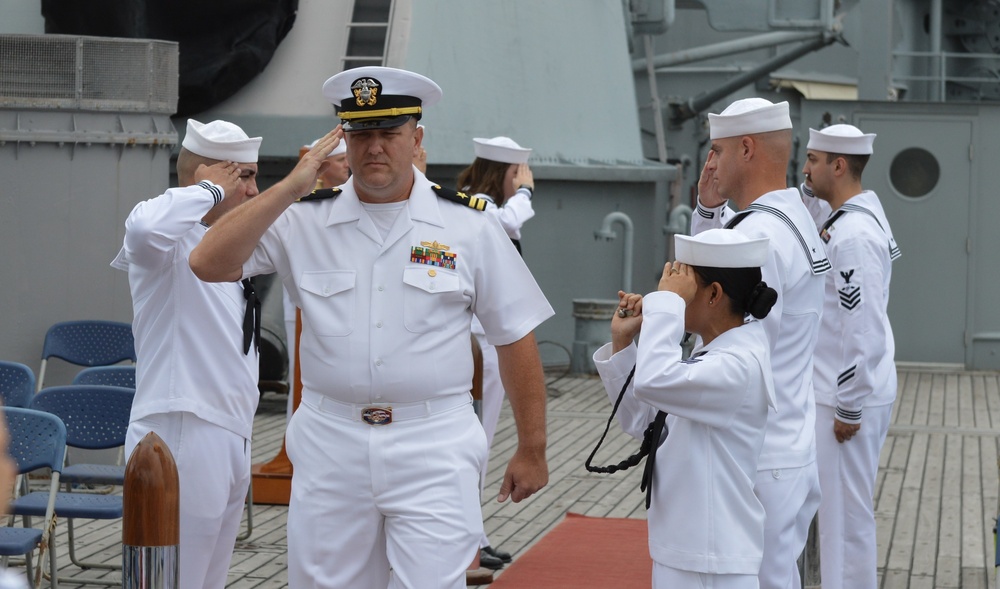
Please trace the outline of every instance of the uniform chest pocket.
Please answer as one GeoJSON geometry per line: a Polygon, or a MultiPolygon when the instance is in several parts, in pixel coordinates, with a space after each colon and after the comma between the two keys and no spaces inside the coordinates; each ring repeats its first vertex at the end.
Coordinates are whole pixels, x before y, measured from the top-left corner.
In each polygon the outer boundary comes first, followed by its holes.
{"type": "Polygon", "coordinates": [[[356,283],[356,272],[351,270],[336,270],[319,272],[303,272],[299,281],[304,320],[312,331],[320,336],[346,336],[352,332],[355,312],[356,283]]]}
{"type": "Polygon", "coordinates": [[[459,276],[437,270],[436,276],[430,276],[426,268],[405,268],[403,274],[404,289],[403,314],[404,325],[407,330],[416,333],[423,333],[443,329],[449,320],[454,320],[454,305],[460,305],[464,298],[460,288],[459,276]]]}

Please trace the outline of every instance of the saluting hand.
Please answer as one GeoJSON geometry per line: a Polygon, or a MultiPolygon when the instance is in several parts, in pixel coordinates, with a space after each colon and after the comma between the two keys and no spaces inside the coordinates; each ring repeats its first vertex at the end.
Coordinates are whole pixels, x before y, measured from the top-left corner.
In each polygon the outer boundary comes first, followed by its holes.
{"type": "Polygon", "coordinates": [[[223,161],[210,165],[200,164],[195,171],[194,176],[194,184],[204,181],[209,181],[219,186],[223,189],[225,196],[230,196],[236,189],[239,186],[241,171],[237,163],[230,161],[223,161]]]}
{"type": "Polygon", "coordinates": [[[698,186],[698,200],[704,207],[715,208],[725,203],[726,199],[719,193],[718,184],[715,178],[715,171],[716,167],[714,161],[716,154],[714,150],[709,150],[708,155],[699,179],[698,186]]]}
{"type": "Polygon", "coordinates": [[[513,177],[513,185],[515,190],[524,185],[528,186],[530,190],[534,191],[534,187],[533,174],[528,164],[524,163],[522,164],[517,164],[517,168],[513,177]]]}
{"type": "Polygon", "coordinates": [[[691,266],[674,261],[666,263],[658,287],[658,291],[667,291],[677,293],[688,305],[692,302],[697,291],[697,284],[694,271],[691,266]]]}
{"type": "Polygon", "coordinates": [[[296,198],[310,193],[315,186],[318,176],[329,167],[330,163],[327,159],[329,155],[343,139],[342,125],[338,126],[318,140],[310,150],[302,156],[296,166],[282,182],[286,183],[289,190],[293,192],[296,198]]]}

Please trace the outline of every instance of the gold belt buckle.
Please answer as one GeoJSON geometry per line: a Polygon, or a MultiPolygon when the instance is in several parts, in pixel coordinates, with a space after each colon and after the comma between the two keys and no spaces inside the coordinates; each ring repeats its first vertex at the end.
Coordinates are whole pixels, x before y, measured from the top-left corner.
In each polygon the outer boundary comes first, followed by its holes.
{"type": "Polygon", "coordinates": [[[387,425],[392,423],[392,407],[366,407],[361,411],[362,420],[366,423],[375,426],[380,426],[387,425]]]}

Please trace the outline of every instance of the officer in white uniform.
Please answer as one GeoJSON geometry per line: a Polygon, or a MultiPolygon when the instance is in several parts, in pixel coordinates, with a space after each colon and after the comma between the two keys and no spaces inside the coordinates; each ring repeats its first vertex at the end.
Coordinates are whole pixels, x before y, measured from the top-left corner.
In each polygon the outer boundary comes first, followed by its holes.
{"type": "Polygon", "coordinates": [[[833,269],[827,276],[825,305],[815,357],[816,422],[817,456],[822,497],[819,509],[820,559],[823,589],[875,589],[877,585],[877,554],[873,496],[880,452],[886,436],[897,389],[897,377],[894,361],[894,339],[887,313],[892,263],[900,255],[880,201],[874,192],[862,189],[861,175],[873,149],[874,134],[865,134],[852,125],[838,124],[820,130],[810,129],[803,200],[815,214],[833,269]]]}
{"type": "MultiPolygon", "coordinates": [[[[249,202],[217,225],[191,256],[191,266],[202,279],[227,280],[276,270],[304,315],[299,354],[303,384],[302,403],[290,422],[285,442],[294,467],[288,522],[289,586],[319,588],[465,586],[465,572],[477,552],[482,530],[478,475],[487,453],[484,434],[471,405],[472,358],[469,337],[472,314],[477,315],[498,355],[501,375],[517,421],[518,447],[507,468],[499,499],[522,500],[546,484],[544,379],[532,330],[553,312],[500,225],[477,209],[486,203],[436,186],[411,165],[423,135],[415,120],[442,95],[439,86],[421,75],[391,68],[363,67],[336,74],[324,84],[324,95],[334,103],[344,124],[352,177],[340,190],[320,191],[291,206],[312,187],[315,177],[299,176],[249,202]]],[[[326,136],[299,162],[318,171],[341,133],[339,127],[326,136]]]]}
{"type": "MultiPolygon", "coordinates": [[[[534,188],[533,176],[527,163],[533,149],[523,147],[508,137],[499,136],[491,138],[473,138],[476,161],[466,170],[473,174],[478,170],[477,166],[506,165],[507,169],[503,179],[503,190],[508,193],[498,207],[494,195],[478,192],[474,196],[487,202],[485,212],[496,217],[506,233],[519,249],[522,226],[535,215],[531,201],[534,188]]],[[[491,448],[505,394],[498,369],[496,350],[487,340],[482,326],[474,316],[471,329],[481,347],[483,359],[481,420],[486,434],[487,446],[491,448]]],[[[484,531],[481,541],[481,565],[490,568],[502,568],[503,564],[511,562],[512,558],[510,554],[492,547],[484,531]]],[[[485,487],[488,462],[484,462],[481,477],[481,488],[485,487]]],[[[467,177],[465,170],[458,178],[467,177]]],[[[469,186],[462,186],[462,190],[468,190],[469,186]]]]}
{"type": "Polygon", "coordinates": [[[770,340],[777,411],[769,415],[765,440],[759,461],[755,491],[766,511],[764,553],[759,576],[761,589],[798,589],[800,583],[796,560],[804,548],[810,523],[818,506],[820,495],[815,459],[815,403],[813,387],[813,357],[823,305],[824,274],[830,267],[822,243],[796,189],[786,187],[786,169],[791,150],[792,128],[787,102],[775,104],[756,97],[736,101],[719,115],[709,114],[712,145],[699,184],[698,205],[692,219],[692,234],[714,227],[729,227],[752,237],[770,237],[769,260],[762,266],[763,279],[778,292],[778,304],[762,322],[770,340]],[[727,198],[741,211],[735,214],[726,207],[727,198]]]}
{"type": "Polygon", "coordinates": [[[749,238],[739,232],[714,228],[692,237],[675,235],[677,262],[667,265],[657,291],[643,297],[621,293],[620,311],[612,320],[613,340],[595,353],[593,358],[613,405],[634,366],[634,378],[625,391],[616,413],[624,431],[639,439],[649,436],[654,445],[647,460],[654,460],[651,501],[648,510],[650,553],[654,561],[653,588],[706,587],[733,589],[756,589],[764,539],[764,509],[753,490],[769,407],[774,404],[769,345],[762,323],[754,319],[744,323],[744,316],[766,317],[778,294],[761,282],[759,267],[769,259],[768,238],[749,238]],[[686,330],[702,336],[689,359],[682,360],[680,343],[686,330]],[[657,450],[659,431],[644,432],[660,412],[666,412],[667,435],[657,450]],[[641,324],[642,337],[634,343],[641,324]]]}
{"type": "Polygon", "coordinates": [[[190,119],[177,163],[179,187],[137,205],[126,219],[124,246],[111,266],[128,271],[134,314],[133,325],[137,356],[136,393],[127,433],[126,456],[152,430],[163,439],[172,452],[178,468],[180,488],[180,586],[220,589],[224,588],[250,479],[252,422],[258,403],[258,356],[252,302],[244,299],[249,292],[237,281],[218,284],[203,283],[191,271],[187,257],[218,217],[258,194],[255,179],[260,138],[249,138],[238,126],[221,120],[204,124],[190,119]],[[250,321],[248,333],[243,330],[246,319],[250,321]]]}

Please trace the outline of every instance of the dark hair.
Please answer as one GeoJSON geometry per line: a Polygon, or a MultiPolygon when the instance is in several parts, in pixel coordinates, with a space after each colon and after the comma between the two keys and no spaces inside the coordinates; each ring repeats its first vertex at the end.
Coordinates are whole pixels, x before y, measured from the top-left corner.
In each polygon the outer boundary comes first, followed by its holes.
{"type": "Polygon", "coordinates": [[[870,154],[847,154],[827,153],[827,164],[831,163],[838,158],[844,158],[847,164],[848,169],[855,180],[860,180],[862,176],[863,171],[867,164],[870,158],[870,154]]]}
{"type": "Polygon", "coordinates": [[[490,160],[477,157],[472,164],[459,173],[456,184],[459,189],[474,194],[482,193],[491,196],[498,207],[503,205],[505,199],[504,194],[504,179],[510,164],[490,160]]]}
{"type": "Polygon", "coordinates": [[[761,280],[762,276],[759,267],[741,268],[723,268],[694,266],[693,269],[704,284],[719,283],[731,302],[731,309],[734,314],[743,315],[748,313],[758,319],[764,318],[777,301],[777,292],[761,280]]]}

